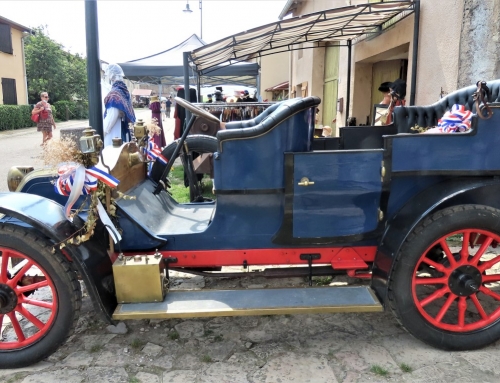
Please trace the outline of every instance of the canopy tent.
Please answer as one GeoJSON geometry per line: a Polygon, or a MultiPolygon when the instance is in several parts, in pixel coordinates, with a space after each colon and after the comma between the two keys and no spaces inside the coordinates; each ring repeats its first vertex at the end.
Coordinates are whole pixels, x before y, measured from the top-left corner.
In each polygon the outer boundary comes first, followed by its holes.
{"type": "Polygon", "coordinates": [[[340,46],[348,47],[347,91],[346,104],[346,124],[349,116],[350,88],[352,45],[364,40],[369,37],[377,35],[404,18],[414,13],[415,17],[413,38],[412,69],[410,105],[414,105],[416,78],[416,70],[418,50],[419,20],[420,6],[419,0],[406,0],[352,5],[308,14],[272,23],[230,36],[198,48],[190,53],[190,61],[195,65],[197,72],[201,75],[207,75],[217,68],[239,62],[273,54],[289,51],[327,46],[328,43],[336,42],[340,46]]]}
{"type": "MultiPolygon", "coordinates": [[[[122,68],[126,78],[132,81],[144,82],[156,84],[176,84],[183,83],[184,77],[183,52],[188,52],[205,45],[204,41],[200,39],[194,33],[191,37],[177,45],[162,52],[142,58],[119,64],[122,68]]],[[[220,68],[214,68],[214,71],[208,76],[200,78],[202,84],[206,84],[233,83],[251,86],[255,86],[259,68],[258,64],[254,63],[238,63],[237,65],[227,66],[220,68]]],[[[190,77],[198,77],[198,73],[190,68],[190,77]]]]}
{"type": "Polygon", "coordinates": [[[300,44],[307,43],[314,43],[319,47],[328,42],[358,42],[375,33],[379,33],[388,23],[393,24],[396,18],[401,19],[414,11],[415,1],[392,1],[388,2],[354,5],[322,11],[272,23],[227,37],[213,43],[196,48],[190,55],[191,62],[195,64],[197,71],[201,74],[208,74],[215,68],[222,65],[230,65],[235,61],[244,61],[271,54],[304,48],[300,44]]]}

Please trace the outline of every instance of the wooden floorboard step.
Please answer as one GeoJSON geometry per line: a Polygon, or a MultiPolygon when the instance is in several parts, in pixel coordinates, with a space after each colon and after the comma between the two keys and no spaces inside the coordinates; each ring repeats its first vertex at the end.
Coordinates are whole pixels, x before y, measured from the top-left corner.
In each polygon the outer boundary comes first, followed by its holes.
{"type": "Polygon", "coordinates": [[[232,290],[171,291],[170,291],[163,302],[153,303],[129,303],[119,304],[114,313],[113,318],[117,320],[130,319],[150,319],[173,318],[262,315],[340,312],[369,312],[384,311],[382,306],[371,289],[366,286],[358,286],[354,287],[329,287],[232,290]]]}

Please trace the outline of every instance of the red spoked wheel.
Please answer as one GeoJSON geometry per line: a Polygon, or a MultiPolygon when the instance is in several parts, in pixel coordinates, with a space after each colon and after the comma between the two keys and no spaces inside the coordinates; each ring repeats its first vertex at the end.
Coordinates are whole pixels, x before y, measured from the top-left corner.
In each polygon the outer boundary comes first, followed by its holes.
{"type": "Polygon", "coordinates": [[[52,244],[44,238],[18,227],[5,225],[0,227],[0,368],[13,368],[27,366],[47,357],[59,347],[71,333],[76,322],[81,302],[80,286],[75,273],[70,267],[67,260],[58,252],[52,253],[52,244]]]}
{"type": "Polygon", "coordinates": [[[445,235],[433,244],[422,256],[416,266],[412,280],[413,298],[420,313],[433,325],[444,330],[460,332],[465,332],[480,329],[494,323],[500,316],[500,294],[493,290],[500,281],[500,270],[497,266],[500,261],[500,254],[491,251],[490,245],[500,243],[500,236],[486,230],[466,229],[445,235]]]}
{"type": "Polygon", "coordinates": [[[393,310],[406,328],[416,337],[436,347],[445,349],[460,350],[479,348],[500,339],[500,248],[495,248],[500,241],[499,210],[477,205],[462,205],[439,211],[428,218],[411,233],[398,256],[390,279],[389,292],[389,301],[393,310]]]}
{"type": "Polygon", "coordinates": [[[9,248],[0,247],[1,260],[0,279],[0,325],[2,329],[2,342],[0,342],[0,350],[11,350],[24,348],[37,341],[49,331],[54,322],[57,311],[57,299],[54,299],[56,292],[54,284],[40,265],[17,251],[9,248]],[[9,264],[20,261],[14,271],[9,271],[9,264]]]}

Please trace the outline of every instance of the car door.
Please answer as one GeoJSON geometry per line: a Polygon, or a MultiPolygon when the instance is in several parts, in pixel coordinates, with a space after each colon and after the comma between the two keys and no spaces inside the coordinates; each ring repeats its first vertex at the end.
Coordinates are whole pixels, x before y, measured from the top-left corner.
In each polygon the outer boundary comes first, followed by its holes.
{"type": "Polygon", "coordinates": [[[382,189],[382,181],[381,172],[383,156],[383,150],[359,150],[329,151],[302,153],[293,153],[293,201],[292,205],[293,238],[338,237],[347,236],[370,232],[377,228],[379,221],[379,212],[382,189]]]}

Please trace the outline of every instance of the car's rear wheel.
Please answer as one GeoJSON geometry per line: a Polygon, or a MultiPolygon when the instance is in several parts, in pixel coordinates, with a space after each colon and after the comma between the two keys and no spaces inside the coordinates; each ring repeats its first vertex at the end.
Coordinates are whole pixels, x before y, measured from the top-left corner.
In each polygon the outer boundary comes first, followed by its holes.
{"type": "Polygon", "coordinates": [[[76,275],[63,255],[58,252],[51,253],[52,244],[42,237],[19,227],[4,225],[0,227],[0,369],[28,366],[50,356],[71,334],[77,321],[81,303],[81,289],[76,275]]]}
{"type": "Polygon", "coordinates": [[[462,205],[441,210],[424,220],[410,235],[397,256],[395,265],[389,281],[389,302],[396,315],[408,331],[421,340],[436,347],[448,350],[463,350],[480,348],[500,339],[500,250],[495,249],[500,240],[500,210],[478,205],[462,205]]]}

